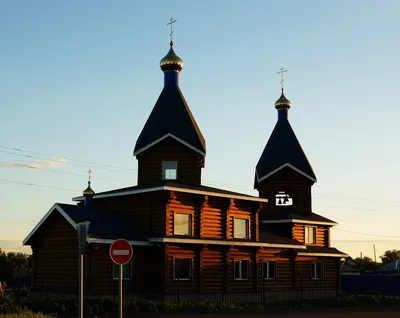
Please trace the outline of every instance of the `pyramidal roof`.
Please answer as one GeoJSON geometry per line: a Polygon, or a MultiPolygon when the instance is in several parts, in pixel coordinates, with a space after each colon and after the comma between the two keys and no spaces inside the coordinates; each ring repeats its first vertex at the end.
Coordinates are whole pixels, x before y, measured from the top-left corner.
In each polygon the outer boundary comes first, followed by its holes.
{"type": "Polygon", "coordinates": [[[170,49],[168,53],[160,62],[160,67],[164,74],[164,87],[144,127],[137,140],[134,150],[135,156],[168,137],[172,138],[204,156],[206,153],[206,145],[205,140],[193,116],[179,87],[179,74],[183,67],[183,61],[175,53],[173,49],[173,43],[171,40],[170,45],[170,49]]]}
{"type": "Polygon", "coordinates": [[[206,147],[205,140],[192,114],[180,89],[178,86],[169,85],[164,87],[148,119],[145,124],[143,129],[138,138],[134,150],[134,155],[136,155],[168,137],[171,137],[182,143],[203,155],[206,153],[206,147]]]}
{"type": "Polygon", "coordinates": [[[308,178],[314,182],[316,181],[316,176],[293,130],[287,118],[278,120],[272,133],[268,141],[256,166],[255,187],[258,183],[272,175],[276,172],[286,167],[289,167],[308,178]]]}

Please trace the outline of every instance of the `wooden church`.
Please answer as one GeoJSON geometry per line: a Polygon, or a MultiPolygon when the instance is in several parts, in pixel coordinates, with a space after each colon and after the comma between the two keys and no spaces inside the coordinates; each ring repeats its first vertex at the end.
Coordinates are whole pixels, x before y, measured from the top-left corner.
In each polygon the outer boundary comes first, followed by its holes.
{"type": "Polygon", "coordinates": [[[31,246],[33,255],[32,288],[39,292],[78,292],[78,254],[77,223],[90,221],[84,263],[85,293],[92,295],[112,294],[117,292],[118,270],[110,259],[109,248],[114,239],[123,238],[131,243],[134,253],[131,262],[124,266],[123,276],[125,293],[168,296],[179,294],[203,296],[222,295],[226,300],[239,294],[254,299],[273,291],[279,298],[298,299],[300,295],[310,298],[334,296],[340,291],[340,263],[345,254],[331,246],[330,228],[338,223],[312,212],[311,188],[316,181],[315,174],[288,120],[288,114],[291,104],[283,92],[275,104],[278,114],[278,119],[270,137],[255,166],[254,188],[260,193],[258,197],[203,185],[201,176],[206,157],[206,143],[179,86],[179,77],[184,62],[175,54],[171,38],[169,53],[159,62],[164,75],[164,87],[137,140],[133,152],[138,162],[138,178],[136,186],[96,193],[92,190],[90,181],[82,196],[74,198],[75,204],[55,203],[22,243],[31,246]]]}

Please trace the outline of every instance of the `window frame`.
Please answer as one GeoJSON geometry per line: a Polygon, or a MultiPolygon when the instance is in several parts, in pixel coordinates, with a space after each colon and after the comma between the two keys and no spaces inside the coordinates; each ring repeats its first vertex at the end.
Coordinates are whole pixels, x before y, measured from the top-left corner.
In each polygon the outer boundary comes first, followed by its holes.
{"type": "MultiPolygon", "coordinates": [[[[112,267],[112,279],[114,280],[118,280],[118,282],[120,278],[120,274],[119,269],[120,265],[116,264],[117,263],[112,262],[113,266],[112,267]],[[116,276],[114,276],[115,268],[118,267],[118,275],[116,276]]],[[[132,261],[129,261],[129,262],[121,266],[124,266],[122,267],[128,266],[129,270],[129,277],[124,277],[124,273],[123,271],[123,276],[122,281],[131,280],[133,275],[132,261]]]]}
{"type": "Polygon", "coordinates": [[[311,279],[314,280],[322,280],[324,276],[324,265],[322,261],[311,262],[311,279]],[[317,265],[319,265],[321,266],[320,270],[321,276],[319,277],[317,277],[317,265]]]}
{"type": "Polygon", "coordinates": [[[188,281],[192,280],[193,276],[193,258],[191,257],[173,257],[173,280],[176,281],[188,281]],[[177,278],[176,275],[176,259],[189,260],[189,278],[177,278]]]}
{"type": "Polygon", "coordinates": [[[233,217],[233,237],[234,239],[238,239],[249,240],[251,237],[250,233],[251,231],[250,224],[250,220],[249,218],[241,217],[233,217]],[[246,221],[247,224],[246,229],[246,233],[247,237],[243,238],[244,237],[236,237],[235,225],[235,221],[237,220],[242,220],[246,221]]]}
{"type": "Polygon", "coordinates": [[[277,276],[277,262],[274,260],[263,260],[262,263],[262,279],[265,280],[275,280],[277,276]],[[269,268],[269,264],[270,264],[273,263],[274,265],[274,277],[270,277],[269,268]],[[267,268],[267,275],[265,275],[265,265],[267,268]]]}
{"type": "Polygon", "coordinates": [[[251,270],[251,261],[248,259],[234,259],[233,262],[233,276],[235,281],[243,281],[250,280],[251,270]],[[243,275],[242,262],[247,262],[248,265],[247,270],[247,277],[243,278],[243,275]],[[236,277],[236,263],[239,263],[239,271],[240,277],[236,277]]]}
{"type": "Polygon", "coordinates": [[[162,168],[161,166],[162,172],[162,180],[178,180],[178,161],[170,160],[163,160],[162,163],[162,168]],[[176,175],[175,179],[170,178],[166,178],[166,172],[167,168],[164,166],[169,163],[174,163],[175,165],[175,169],[176,175]]]}
{"type": "Polygon", "coordinates": [[[307,244],[311,245],[314,244],[314,245],[317,244],[317,228],[318,227],[314,226],[305,225],[304,228],[304,243],[307,244]],[[309,233],[308,231],[311,227],[313,230],[313,241],[308,243],[307,238],[309,238],[309,233]]]}
{"type": "Polygon", "coordinates": [[[176,211],[174,211],[173,214],[173,232],[172,230],[173,235],[186,236],[192,236],[193,234],[193,215],[192,213],[188,213],[176,211]],[[175,231],[176,227],[175,225],[176,219],[176,215],[178,214],[185,215],[189,216],[189,222],[188,226],[189,234],[185,234],[177,233],[175,231]]]}

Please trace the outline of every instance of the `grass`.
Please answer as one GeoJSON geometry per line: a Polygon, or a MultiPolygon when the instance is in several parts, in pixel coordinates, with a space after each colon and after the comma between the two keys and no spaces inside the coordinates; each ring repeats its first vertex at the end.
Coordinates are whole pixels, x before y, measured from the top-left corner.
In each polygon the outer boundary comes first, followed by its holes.
{"type": "Polygon", "coordinates": [[[0,318],[50,318],[54,316],[47,315],[40,313],[35,313],[31,311],[27,310],[18,310],[18,311],[14,313],[4,314],[0,314],[0,318]]]}

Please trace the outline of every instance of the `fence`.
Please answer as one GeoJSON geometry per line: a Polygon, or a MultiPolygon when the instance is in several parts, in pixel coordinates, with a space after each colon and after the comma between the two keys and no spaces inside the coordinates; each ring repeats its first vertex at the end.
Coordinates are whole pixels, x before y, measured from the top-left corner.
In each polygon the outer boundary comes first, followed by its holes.
{"type": "Polygon", "coordinates": [[[396,274],[369,274],[361,273],[357,274],[353,273],[342,273],[341,277],[342,287],[343,292],[347,294],[382,295],[396,295],[400,296],[400,273],[396,274]]]}

